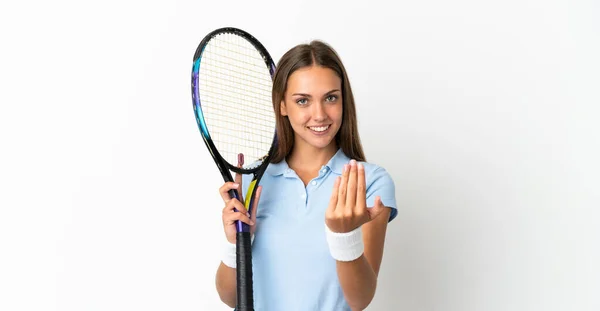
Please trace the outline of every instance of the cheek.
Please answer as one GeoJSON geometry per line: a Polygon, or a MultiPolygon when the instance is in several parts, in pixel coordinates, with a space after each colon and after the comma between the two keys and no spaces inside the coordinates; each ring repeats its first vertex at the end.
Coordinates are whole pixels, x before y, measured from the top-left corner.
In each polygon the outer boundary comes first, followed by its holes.
{"type": "Polygon", "coordinates": [[[305,123],[309,121],[310,117],[311,116],[298,109],[294,109],[296,110],[291,111],[287,118],[289,118],[291,123],[295,126],[301,126],[305,123]]]}
{"type": "Polygon", "coordinates": [[[292,116],[297,123],[305,123],[309,121],[311,116],[310,111],[307,109],[295,109],[293,112],[292,116]]]}
{"type": "Polygon", "coordinates": [[[341,123],[343,115],[343,106],[341,103],[332,107],[329,114],[330,116],[333,120],[341,123]]]}

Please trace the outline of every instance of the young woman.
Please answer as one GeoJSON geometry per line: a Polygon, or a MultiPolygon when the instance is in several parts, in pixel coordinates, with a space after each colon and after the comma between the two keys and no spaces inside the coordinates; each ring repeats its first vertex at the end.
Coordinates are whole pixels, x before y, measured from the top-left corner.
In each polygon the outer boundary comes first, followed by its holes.
{"type": "Polygon", "coordinates": [[[366,163],[358,133],[355,104],[349,80],[341,60],[332,48],[319,40],[293,47],[282,57],[275,73],[272,98],[277,121],[278,148],[261,181],[255,203],[256,209],[250,218],[241,202],[229,198],[227,192],[233,188],[245,194],[250,176],[236,176],[236,183],[226,183],[219,190],[225,204],[222,217],[227,243],[226,252],[216,274],[216,287],[222,301],[235,308],[236,296],[235,245],[235,221],[240,220],[251,225],[254,233],[253,250],[254,291],[255,311],[364,310],[374,298],[382,257],[387,223],[396,217],[395,187],[392,178],[382,167],[366,163]]]}

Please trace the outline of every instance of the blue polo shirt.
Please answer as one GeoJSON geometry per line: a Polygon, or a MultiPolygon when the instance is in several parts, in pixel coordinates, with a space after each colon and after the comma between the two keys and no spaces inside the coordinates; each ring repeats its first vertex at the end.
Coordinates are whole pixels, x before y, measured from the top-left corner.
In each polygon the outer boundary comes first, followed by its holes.
{"type": "MultiPolygon", "coordinates": [[[[252,248],[253,262],[254,301],[256,311],[324,311],[337,310],[350,311],[337,277],[336,262],[330,255],[324,230],[325,212],[328,206],[335,179],[342,174],[344,164],[349,163],[350,159],[339,149],[329,162],[320,169],[318,176],[310,181],[306,187],[296,173],[290,168],[285,160],[268,166],[260,183],[263,188],[258,208],[255,236],[252,248]]],[[[373,206],[375,197],[380,196],[384,205],[392,208],[389,222],[397,216],[394,182],[388,173],[382,168],[376,165],[363,162],[367,189],[367,206],[373,206]]],[[[251,177],[247,174],[243,179],[243,193],[246,193],[251,177]]]]}

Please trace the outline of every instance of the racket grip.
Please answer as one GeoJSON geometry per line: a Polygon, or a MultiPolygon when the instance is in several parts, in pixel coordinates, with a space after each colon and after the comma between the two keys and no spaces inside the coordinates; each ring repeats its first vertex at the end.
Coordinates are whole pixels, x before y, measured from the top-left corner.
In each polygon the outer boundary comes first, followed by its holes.
{"type": "Polygon", "coordinates": [[[237,277],[237,302],[236,311],[254,311],[253,304],[253,279],[251,245],[251,236],[250,232],[238,232],[236,238],[237,252],[236,250],[237,258],[236,257],[237,263],[236,269],[237,277]]]}

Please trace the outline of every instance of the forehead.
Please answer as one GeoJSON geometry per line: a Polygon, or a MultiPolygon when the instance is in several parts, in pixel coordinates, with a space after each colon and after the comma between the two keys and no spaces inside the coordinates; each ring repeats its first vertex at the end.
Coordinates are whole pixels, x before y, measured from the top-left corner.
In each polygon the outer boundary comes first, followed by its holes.
{"type": "Polygon", "coordinates": [[[341,89],[341,80],[337,73],[331,69],[319,66],[312,66],[301,68],[292,73],[288,79],[288,90],[300,91],[305,93],[312,92],[328,92],[334,89],[341,89]]]}

